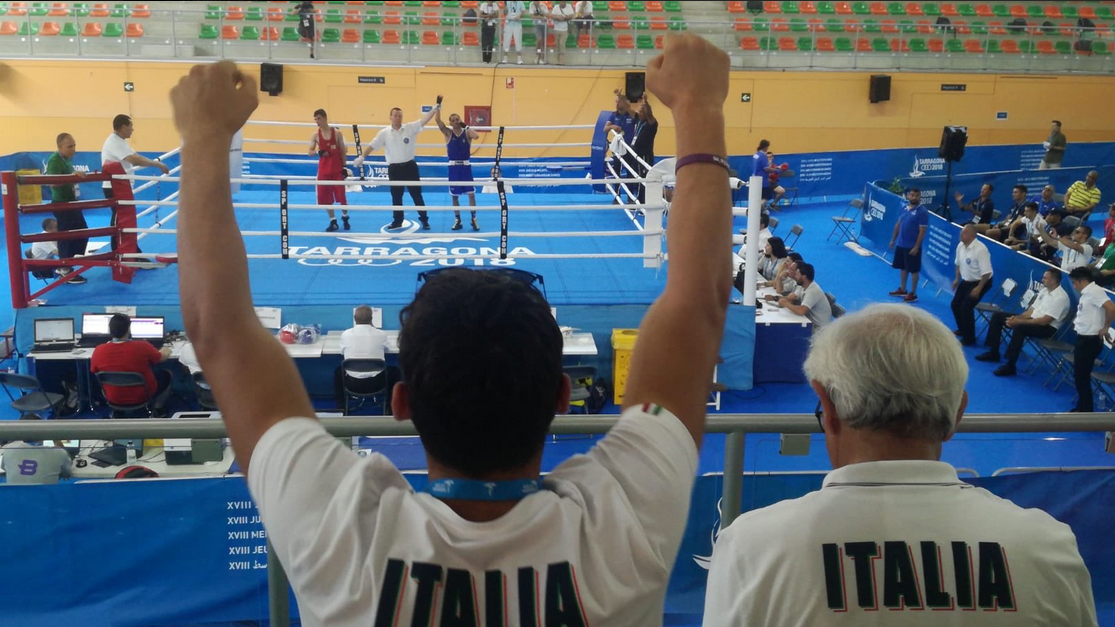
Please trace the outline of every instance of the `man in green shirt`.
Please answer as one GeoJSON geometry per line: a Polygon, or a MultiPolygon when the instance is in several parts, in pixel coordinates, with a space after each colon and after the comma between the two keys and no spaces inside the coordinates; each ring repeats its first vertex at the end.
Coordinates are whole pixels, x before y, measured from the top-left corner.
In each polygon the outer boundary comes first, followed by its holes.
{"type": "MultiPolygon", "coordinates": [[[[85,173],[75,171],[71,162],[76,152],[76,140],[68,133],[61,133],[56,140],[57,150],[47,162],[46,175],[76,175],[83,178],[85,173]]],[[[84,229],[88,228],[82,211],[71,210],[67,211],[55,211],[59,232],[84,229]]],[[[88,242],[87,238],[73,240],[58,240],[59,259],[66,259],[85,254],[88,242]]],[[[78,199],[78,184],[52,185],[51,190],[53,202],[72,202],[78,199]]],[[[86,278],[76,274],[69,282],[76,284],[87,283],[86,278]]],[[[60,276],[66,276],[73,271],[69,268],[59,268],[57,272],[60,276]]]]}
{"type": "Polygon", "coordinates": [[[1095,265],[1097,269],[1097,278],[1096,282],[1105,287],[1110,287],[1115,284],[1115,246],[1107,246],[1102,257],[1095,265]]]}
{"type": "Polygon", "coordinates": [[[1061,131],[1061,122],[1055,119],[1052,123],[1051,133],[1049,138],[1042,144],[1047,151],[1039,167],[1040,170],[1051,169],[1057,169],[1061,168],[1067,144],[1067,140],[1065,136],[1061,131]]]}

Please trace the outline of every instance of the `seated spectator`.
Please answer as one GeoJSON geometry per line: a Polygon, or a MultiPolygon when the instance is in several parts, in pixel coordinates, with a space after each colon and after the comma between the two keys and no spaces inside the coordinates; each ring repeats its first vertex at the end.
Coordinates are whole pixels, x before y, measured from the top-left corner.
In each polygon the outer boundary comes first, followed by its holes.
{"type": "MultiPolygon", "coordinates": [[[[769,212],[761,212],[760,223],[761,230],[758,233],[759,242],[758,243],[758,249],[761,253],[765,250],[767,242],[772,236],[769,227],[770,217],[769,212]]],[[[741,257],[744,257],[745,246],[741,246],[737,254],[741,257]]],[[[741,235],[747,236],[746,229],[740,229],[741,235]]]]}
{"type": "Polygon", "coordinates": [[[787,259],[787,251],[784,243],[782,239],[778,237],[772,237],[768,239],[763,255],[759,260],[759,265],[758,269],[761,276],[768,281],[773,280],[776,275],[780,272],[787,259]]]}
{"type": "Polygon", "coordinates": [[[779,296],[770,295],[765,296],[764,299],[770,301],[777,301],[778,297],[791,295],[797,291],[800,297],[800,288],[797,271],[798,264],[804,263],[802,257],[798,252],[788,252],[786,261],[777,275],[771,281],[758,282],[758,287],[775,289],[779,296]]]}
{"type": "Polygon", "coordinates": [[[990,238],[1001,242],[1011,235],[1016,227],[1022,227],[1022,221],[1026,199],[1027,188],[1023,185],[1015,185],[1012,191],[1012,206],[996,225],[977,225],[977,232],[983,232],[990,238]]]}
{"type": "Polygon", "coordinates": [[[1096,261],[1094,266],[1096,275],[1095,282],[1106,288],[1110,288],[1115,286],[1115,245],[1108,245],[1105,249],[1100,259],[1096,261]]]}
{"type": "MultiPolygon", "coordinates": [[[[377,359],[384,360],[388,339],[387,334],[373,325],[373,312],[370,306],[362,305],[355,309],[353,317],[354,325],[342,333],[340,342],[343,359],[377,359]]],[[[345,406],[345,388],[360,393],[372,393],[392,383],[398,377],[388,377],[387,369],[377,373],[346,371],[340,366],[335,370],[334,385],[336,405],[339,409],[345,406]]]]}
{"type": "Polygon", "coordinates": [[[1039,233],[1046,229],[1046,222],[1039,212],[1038,203],[1029,200],[1024,207],[1021,223],[1011,229],[1011,233],[1004,242],[1008,247],[1018,251],[1025,251],[1037,241],[1040,245],[1039,233]]]}
{"type": "Polygon", "coordinates": [[[1020,314],[1011,314],[1001,311],[994,314],[991,318],[985,342],[988,351],[975,357],[978,361],[995,362],[1000,361],[999,348],[1004,327],[1011,329],[1011,338],[1005,353],[1006,363],[994,371],[995,376],[1010,376],[1016,374],[1016,364],[1026,340],[1031,337],[1041,339],[1051,338],[1060,328],[1069,313],[1070,305],[1069,296],[1061,286],[1062,272],[1055,269],[1049,269],[1043,274],[1042,281],[1043,288],[1029,307],[1020,314]]]}
{"type": "Polygon", "coordinates": [[[804,369],[821,401],[825,445],[834,470],[825,477],[822,490],[743,514],[718,534],[713,552],[704,611],[704,627],[900,625],[1097,625],[1091,580],[1071,529],[1040,510],[1023,508],[959,479],[954,468],[940,461],[943,443],[952,437],[968,403],[964,387],[969,372],[962,351],[943,324],[926,311],[900,305],[876,305],[843,317],[815,335],[804,369]]]}
{"type": "Polygon", "coordinates": [[[1099,246],[1095,252],[1097,255],[1104,254],[1106,250],[1115,240],[1115,203],[1110,203],[1108,210],[1108,215],[1104,223],[1104,227],[1103,236],[1099,246]]]}
{"type": "MultiPolygon", "coordinates": [[[[28,259],[37,260],[56,259],[60,256],[56,241],[41,241],[32,243],[32,247],[24,251],[24,256],[28,259]]],[[[61,276],[58,270],[39,268],[31,271],[32,275],[41,279],[49,279],[56,275],[61,276]]],[[[58,229],[57,220],[53,218],[47,218],[42,221],[42,234],[57,233],[58,229]]],[[[85,282],[85,278],[79,277],[74,278],[82,278],[81,282],[85,282]]]]}
{"type": "Polygon", "coordinates": [[[578,38],[583,34],[591,34],[594,25],[593,6],[593,2],[587,0],[576,2],[575,11],[574,23],[576,30],[576,34],[578,38]]]}
{"type": "Polygon", "coordinates": [[[1047,246],[1056,246],[1061,254],[1061,260],[1060,267],[1063,272],[1068,273],[1078,267],[1090,265],[1093,250],[1091,245],[1087,243],[1092,233],[1091,227],[1082,224],[1073,230],[1070,236],[1063,236],[1056,238],[1046,232],[1040,232],[1040,237],[1047,246]]]}
{"type": "MultiPolygon", "coordinates": [[[[71,458],[65,450],[53,443],[48,447],[41,441],[12,441],[1,447],[2,461],[0,468],[4,470],[7,484],[12,485],[35,484],[57,484],[60,478],[67,478],[71,476],[71,458]]],[[[19,420],[42,420],[41,416],[34,414],[24,414],[19,420]]]]}
{"type": "Polygon", "coordinates": [[[165,369],[153,370],[152,366],[168,359],[172,350],[169,345],[159,350],[146,341],[131,339],[130,332],[131,318],[123,314],[114,314],[109,321],[109,329],[112,340],[95,348],[90,360],[90,371],[95,374],[99,372],[129,372],[142,374],[146,382],[146,389],[104,385],[106,400],[116,405],[138,405],[150,399],[157,414],[164,413],[167,400],[172,390],[172,374],[165,369]]]}
{"type": "Polygon", "coordinates": [[[1099,203],[1101,198],[1101,191],[1096,185],[1099,173],[1093,170],[1088,173],[1084,181],[1078,181],[1073,183],[1066,192],[1064,206],[1067,213],[1080,216],[1085,221],[1087,217],[1099,203]]]}
{"type": "Polygon", "coordinates": [[[824,291],[814,280],[815,272],[813,266],[807,263],[799,263],[797,268],[797,272],[802,290],[800,297],[795,296],[785,297],[778,300],[779,305],[785,307],[796,314],[806,316],[813,324],[815,329],[820,329],[832,322],[832,312],[831,305],[824,291]]]}
{"type": "Polygon", "coordinates": [[[1055,188],[1051,185],[1046,185],[1043,189],[1041,194],[1031,199],[1038,204],[1040,214],[1044,217],[1047,216],[1050,211],[1063,209],[1063,204],[1054,199],[1055,193],[1055,188]]]}
{"type": "Polygon", "coordinates": [[[1044,229],[1038,232],[1038,237],[1031,240],[1029,254],[1039,259],[1050,261],[1054,260],[1058,249],[1059,242],[1048,245],[1044,244],[1043,234],[1057,240],[1071,234],[1073,230],[1072,226],[1064,222],[1064,213],[1059,210],[1052,210],[1045,217],[1046,225],[1044,229]]]}
{"type": "Polygon", "coordinates": [[[955,193],[955,199],[959,205],[960,211],[973,213],[974,217],[966,224],[979,225],[985,225],[993,223],[994,209],[994,203],[991,198],[991,194],[993,191],[993,185],[988,182],[981,186],[980,194],[977,198],[966,204],[963,203],[964,194],[959,191],[955,193]]]}

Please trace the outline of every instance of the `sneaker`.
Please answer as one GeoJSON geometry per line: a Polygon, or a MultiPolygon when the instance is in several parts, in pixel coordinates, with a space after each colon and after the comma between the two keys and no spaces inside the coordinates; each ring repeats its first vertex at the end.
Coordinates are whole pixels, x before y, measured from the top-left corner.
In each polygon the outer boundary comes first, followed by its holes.
{"type": "Polygon", "coordinates": [[[80,275],[75,275],[66,282],[72,284],[83,284],[87,283],[87,279],[80,275]]]}
{"type": "Polygon", "coordinates": [[[523,61],[521,56],[520,56],[517,61],[518,66],[519,65],[523,65],[523,61]]]}
{"type": "Polygon", "coordinates": [[[478,222],[476,218],[472,218],[471,223],[472,229],[475,231],[479,231],[480,229],[478,222]]]}
{"type": "Polygon", "coordinates": [[[428,220],[422,220],[421,223],[421,229],[425,231],[431,230],[431,227],[428,220]]]}
{"type": "Polygon", "coordinates": [[[349,217],[347,216],[343,216],[342,218],[343,228],[346,232],[347,231],[351,230],[351,226],[350,224],[349,217]]]}
{"type": "Polygon", "coordinates": [[[905,296],[908,294],[905,288],[900,288],[890,292],[888,294],[893,297],[900,297],[905,296]]]}
{"type": "Polygon", "coordinates": [[[918,299],[916,292],[914,293],[909,293],[903,297],[903,301],[909,303],[916,302],[918,299]]]}
{"type": "Polygon", "coordinates": [[[976,356],[975,359],[982,362],[998,362],[1000,359],[1000,355],[995,352],[989,351],[976,356]]]}
{"type": "Polygon", "coordinates": [[[451,230],[455,231],[462,230],[463,226],[462,222],[460,218],[456,218],[455,222],[451,228],[451,230]]]}
{"type": "Polygon", "coordinates": [[[328,232],[335,232],[339,230],[338,224],[336,220],[331,220],[329,225],[325,231],[328,232]]]}
{"type": "Polygon", "coordinates": [[[502,59],[501,63],[506,64],[508,63],[508,58],[505,54],[502,58],[502,59]]]}
{"type": "Polygon", "coordinates": [[[993,371],[993,375],[998,376],[1012,376],[1016,374],[1016,367],[1010,364],[1006,364],[993,371]]]}
{"type": "Polygon", "coordinates": [[[385,229],[390,230],[395,230],[400,229],[404,226],[402,222],[393,222],[385,226],[385,229]]]}

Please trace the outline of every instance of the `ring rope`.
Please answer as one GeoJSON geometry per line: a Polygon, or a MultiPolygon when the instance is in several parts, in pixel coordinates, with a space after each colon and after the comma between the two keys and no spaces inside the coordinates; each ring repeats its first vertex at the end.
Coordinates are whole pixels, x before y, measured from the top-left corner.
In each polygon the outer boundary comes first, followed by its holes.
{"type": "MultiPolygon", "coordinates": [[[[300,204],[289,204],[288,208],[292,211],[317,211],[342,208],[351,212],[394,211],[393,206],[300,204]]],[[[533,210],[538,211],[614,211],[618,208],[614,204],[602,205],[546,205],[532,206],[524,205],[512,208],[515,211],[533,210]]],[[[266,210],[280,209],[279,203],[233,203],[233,209],[266,210]]],[[[153,204],[163,207],[174,207],[179,205],[177,201],[165,200],[167,201],[120,201],[120,205],[144,205],[153,204]]],[[[440,212],[461,211],[462,206],[422,206],[422,211],[440,212]]],[[[500,211],[501,207],[497,205],[479,205],[474,207],[466,207],[469,211],[491,212],[500,211]]],[[[632,203],[625,206],[629,208],[644,210],[663,207],[663,205],[643,204],[632,203]]]]}
{"type": "MultiPolygon", "coordinates": [[[[521,126],[505,127],[511,130],[517,131],[572,130],[594,130],[596,125],[570,125],[566,126],[521,126]]],[[[300,127],[304,128],[317,127],[316,123],[310,122],[255,121],[250,119],[245,125],[300,127]]],[[[501,127],[491,126],[470,126],[469,128],[480,131],[496,131],[501,127]]],[[[359,124],[360,128],[371,129],[382,129],[391,127],[387,125],[359,124]]],[[[422,128],[425,131],[441,131],[435,126],[422,128]]],[[[350,123],[335,123],[339,126],[354,126],[350,123]]]]}
{"type": "MultiPolygon", "coordinates": [[[[640,237],[666,235],[666,230],[640,232],[624,231],[549,232],[508,232],[509,237],[556,239],[580,237],[640,237]]],[[[320,231],[297,231],[281,230],[279,231],[241,231],[241,235],[248,237],[281,237],[287,235],[301,237],[319,237],[338,236],[331,233],[324,233],[320,231]]],[[[344,232],[340,237],[358,237],[381,238],[389,235],[392,240],[422,240],[432,238],[429,233],[390,234],[379,232],[344,232]]],[[[120,231],[126,233],[173,235],[179,232],[175,229],[147,228],[127,228],[120,231]]],[[[500,236],[500,232],[468,232],[469,237],[485,237],[492,238],[500,236]]]]}
{"type": "MultiPolygon", "coordinates": [[[[393,181],[383,178],[368,179],[367,182],[353,181],[334,181],[310,179],[306,180],[290,178],[260,178],[254,179],[232,178],[229,182],[233,184],[241,184],[262,185],[266,184],[279,185],[281,180],[289,180],[292,185],[315,187],[320,186],[355,185],[360,184],[387,187],[447,187],[452,183],[446,179],[413,181],[393,181]]],[[[615,181],[615,179],[564,179],[556,178],[548,179],[520,178],[518,179],[499,179],[516,186],[530,187],[579,186],[605,185],[615,181]]],[[[117,175],[112,178],[119,180],[146,181],[157,180],[167,183],[179,183],[181,179],[177,177],[162,178],[140,175],[117,175]]],[[[628,178],[623,180],[629,183],[643,183],[648,180],[644,178],[628,178]]],[[[477,182],[473,182],[473,186],[477,186],[477,182]]]]}
{"type": "MultiPolygon", "coordinates": [[[[404,255],[392,256],[370,255],[313,255],[291,254],[288,259],[299,260],[348,260],[371,261],[397,260],[402,261],[429,260],[477,260],[500,261],[499,255],[404,255]]],[[[592,254],[552,254],[508,255],[507,260],[554,259],[664,259],[663,255],[640,253],[596,253],[592,254]]],[[[127,253],[119,255],[121,258],[132,259],[156,257],[169,259],[176,257],[177,253],[127,253]]],[[[272,260],[283,259],[282,254],[247,254],[248,259],[268,259],[272,260]]]]}

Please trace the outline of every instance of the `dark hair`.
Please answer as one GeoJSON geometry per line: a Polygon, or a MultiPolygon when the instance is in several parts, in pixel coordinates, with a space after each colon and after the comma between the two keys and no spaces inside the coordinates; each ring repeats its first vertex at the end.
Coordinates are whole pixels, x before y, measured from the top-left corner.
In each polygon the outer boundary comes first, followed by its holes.
{"type": "Polygon", "coordinates": [[[758,151],[765,151],[768,147],[769,149],[770,144],[769,140],[764,139],[762,140],[761,140],[758,146],[758,151]]]}
{"type": "Polygon", "coordinates": [[[511,277],[491,272],[455,269],[433,275],[400,314],[399,361],[408,393],[411,418],[430,457],[472,478],[522,467],[540,452],[559,402],[563,379],[562,362],[563,338],[546,300],[538,291],[511,277]]]}
{"type": "Polygon", "coordinates": [[[1062,126],[1062,122],[1059,120],[1052,120],[1052,123],[1057,124],[1059,127],[1062,126]]]}
{"type": "Polygon", "coordinates": [[[112,316],[109,321],[109,327],[110,335],[115,339],[122,339],[127,336],[130,330],[131,318],[124,314],[117,313],[112,316]]]}
{"type": "Polygon", "coordinates": [[[68,139],[73,139],[73,136],[69,133],[64,132],[59,134],[56,138],[56,146],[59,147],[68,139]]]}
{"type": "Polygon", "coordinates": [[[392,114],[396,111],[398,111],[401,113],[402,113],[402,109],[398,107],[393,107],[390,111],[391,115],[392,114]]]}
{"type": "Polygon", "coordinates": [[[57,226],[57,220],[54,218],[47,218],[42,221],[41,225],[44,232],[48,227],[53,226],[57,226]]]}
{"type": "Polygon", "coordinates": [[[1063,220],[1065,216],[1064,212],[1058,209],[1054,209],[1049,211],[1046,215],[1046,219],[1055,216],[1059,219],[1063,220]]]}
{"type": "Polygon", "coordinates": [[[984,182],[986,183],[981,184],[989,187],[989,191],[994,191],[994,186],[993,184],[989,182],[984,182]]]}
{"type": "Polygon", "coordinates": [[[911,187],[906,190],[907,194],[914,192],[921,193],[920,189],[916,187],[911,187]]]}
{"type": "Polygon", "coordinates": [[[132,120],[129,115],[120,114],[115,116],[113,120],[113,127],[114,131],[118,131],[124,126],[132,124],[132,120]]]}
{"type": "Polygon", "coordinates": [[[319,116],[321,117],[328,118],[328,116],[325,110],[323,109],[318,109],[314,111],[313,116],[315,118],[319,116]]]}
{"type": "Polygon", "coordinates": [[[1085,265],[1073,269],[1069,274],[1070,280],[1076,281],[1077,280],[1085,280],[1092,283],[1095,279],[1092,269],[1089,265],[1085,265]]]}
{"type": "Polygon", "coordinates": [[[1035,211],[1039,211],[1039,206],[1037,202],[1029,201],[1023,204],[1023,210],[1032,208],[1035,211]]]}
{"type": "Polygon", "coordinates": [[[1080,224],[1078,228],[1079,228],[1083,229],[1088,237],[1091,237],[1093,233],[1093,228],[1088,225],[1084,224],[1080,224]]]}
{"type": "Polygon", "coordinates": [[[1063,274],[1061,270],[1056,268],[1050,268],[1046,270],[1046,274],[1051,274],[1056,280],[1059,284],[1063,278],[1063,274]]]}
{"type": "Polygon", "coordinates": [[[778,237],[772,237],[767,240],[772,252],[772,257],[776,259],[781,259],[787,257],[787,250],[782,238],[778,237]]]}
{"type": "Polygon", "coordinates": [[[1016,184],[1013,189],[1017,190],[1021,190],[1022,193],[1025,194],[1029,191],[1028,190],[1027,186],[1020,184],[1016,184]]]}
{"type": "Polygon", "coordinates": [[[797,266],[798,271],[803,277],[808,279],[811,283],[813,281],[815,276],[815,272],[814,268],[811,264],[805,263],[799,263],[797,266]]]}
{"type": "Polygon", "coordinates": [[[795,262],[799,262],[803,261],[802,255],[800,253],[791,251],[787,253],[787,257],[790,261],[795,262]]]}
{"type": "Polygon", "coordinates": [[[767,212],[762,212],[760,220],[760,225],[765,227],[769,225],[770,218],[770,214],[767,212]]]}

